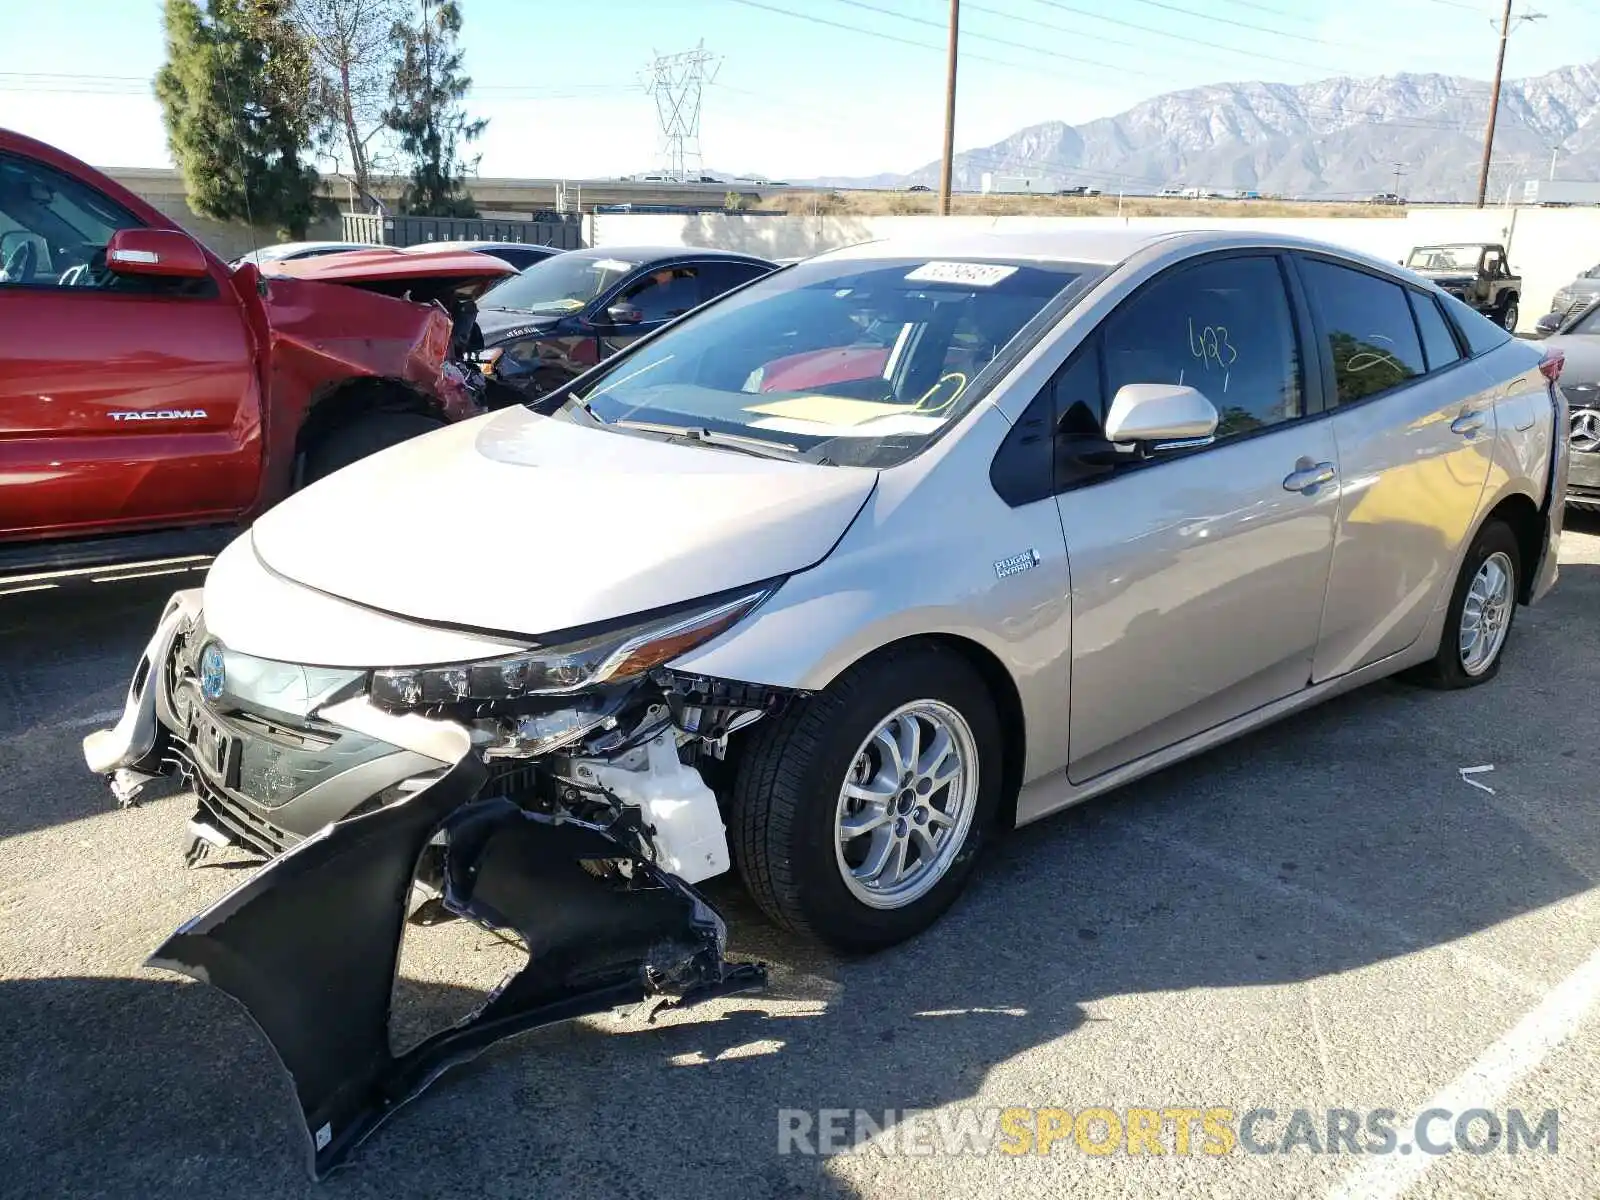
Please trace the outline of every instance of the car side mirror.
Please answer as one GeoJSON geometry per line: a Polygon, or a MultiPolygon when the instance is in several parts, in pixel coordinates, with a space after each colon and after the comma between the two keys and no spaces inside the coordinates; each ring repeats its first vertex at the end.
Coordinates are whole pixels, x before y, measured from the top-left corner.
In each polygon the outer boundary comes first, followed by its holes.
{"type": "Polygon", "coordinates": [[[640,310],[625,302],[619,302],[609,306],[604,310],[603,323],[615,327],[636,325],[643,321],[643,314],[640,310]]]}
{"type": "Polygon", "coordinates": [[[114,273],[128,275],[185,278],[202,278],[210,272],[205,252],[193,238],[181,231],[139,228],[118,230],[109,239],[106,249],[106,267],[114,273]]]}
{"type": "Polygon", "coordinates": [[[1105,421],[1105,438],[1112,443],[1137,443],[1151,451],[1187,448],[1209,444],[1214,438],[1219,416],[1211,402],[1197,389],[1184,385],[1152,384],[1128,384],[1120,388],[1113,399],[1105,421]]]}
{"type": "Polygon", "coordinates": [[[1559,312],[1551,312],[1539,318],[1536,323],[1536,333],[1545,336],[1554,335],[1559,329],[1564,315],[1559,312]]]}

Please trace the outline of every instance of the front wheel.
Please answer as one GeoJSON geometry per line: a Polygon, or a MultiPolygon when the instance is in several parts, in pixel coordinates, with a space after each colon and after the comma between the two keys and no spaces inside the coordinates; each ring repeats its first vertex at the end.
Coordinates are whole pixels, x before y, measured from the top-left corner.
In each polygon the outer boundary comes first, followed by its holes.
{"type": "Polygon", "coordinates": [[[995,708],[980,674],[957,652],[922,644],[894,650],[851,668],[829,687],[754,729],[735,776],[730,817],[734,860],[752,897],[777,924],[847,951],[871,951],[897,943],[925,929],[949,907],[964,886],[997,811],[1001,787],[1002,739],[995,708]]]}
{"type": "Polygon", "coordinates": [[[1484,525],[1470,547],[1453,590],[1436,658],[1412,671],[1411,678],[1422,685],[1442,689],[1465,688],[1486,682],[1498,674],[1503,650],[1513,622],[1522,577],[1518,542],[1509,525],[1494,519],[1484,525]]]}
{"type": "Polygon", "coordinates": [[[372,454],[444,426],[443,420],[422,413],[377,411],[362,415],[332,429],[320,437],[306,452],[303,477],[305,483],[314,482],[372,454]]]}

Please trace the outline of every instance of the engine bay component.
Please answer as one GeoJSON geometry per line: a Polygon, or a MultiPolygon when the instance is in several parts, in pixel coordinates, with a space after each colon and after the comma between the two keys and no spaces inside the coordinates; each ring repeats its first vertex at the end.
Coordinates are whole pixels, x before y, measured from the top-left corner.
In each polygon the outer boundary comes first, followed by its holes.
{"type": "Polygon", "coordinates": [[[571,759],[558,769],[558,774],[581,788],[597,788],[621,805],[638,807],[643,827],[655,851],[654,865],[692,884],[728,871],[731,865],[725,831],[716,797],[698,770],[682,761],[677,740],[672,731],[665,731],[627,753],[608,759],[571,759]]]}
{"type": "Polygon", "coordinates": [[[395,1111],[452,1066],[468,1061],[494,1042],[532,1028],[654,998],[680,1004],[764,986],[765,966],[725,962],[725,922],[695,890],[637,853],[636,817],[622,817],[612,826],[532,812],[503,797],[477,798],[489,772],[477,754],[466,753],[440,778],[398,802],[334,823],[293,847],[171,936],[147,963],[214,984],[238,1000],[264,1033],[293,1082],[307,1134],[310,1176],[320,1180],[395,1111]],[[396,971],[414,874],[426,850],[438,851],[444,909],[489,928],[517,933],[530,952],[527,964],[498,987],[474,1015],[395,1056],[388,1040],[396,971]],[[589,863],[623,862],[625,871],[596,873],[589,863]]]}

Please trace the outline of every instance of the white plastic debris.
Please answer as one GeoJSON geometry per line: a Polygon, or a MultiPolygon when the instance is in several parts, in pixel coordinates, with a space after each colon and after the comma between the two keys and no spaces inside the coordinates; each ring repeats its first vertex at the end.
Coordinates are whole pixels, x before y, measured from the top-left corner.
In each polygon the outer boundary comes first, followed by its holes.
{"type": "Polygon", "coordinates": [[[1494,764],[1458,768],[1461,781],[1492,795],[1496,794],[1495,789],[1484,783],[1477,780],[1472,776],[1494,771],[1494,764]]]}

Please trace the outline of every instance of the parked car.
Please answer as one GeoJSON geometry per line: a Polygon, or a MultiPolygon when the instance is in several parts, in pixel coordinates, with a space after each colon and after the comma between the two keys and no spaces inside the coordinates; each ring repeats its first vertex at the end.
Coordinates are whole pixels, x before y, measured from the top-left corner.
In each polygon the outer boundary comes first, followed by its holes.
{"type": "Polygon", "coordinates": [[[776,269],[776,263],[750,255],[702,248],[652,246],[570,251],[535,265],[490,290],[481,298],[477,320],[483,346],[476,357],[490,383],[490,404],[497,407],[537,399],[672,320],[731,289],[776,269]]]}
{"type": "Polygon", "coordinates": [[[491,255],[506,262],[519,271],[562,252],[558,247],[521,243],[462,240],[422,243],[409,249],[472,251],[491,255]]]}
{"type": "Polygon", "coordinates": [[[1559,385],[1569,404],[1569,443],[1571,458],[1567,501],[1570,506],[1591,510],[1600,510],[1600,295],[1594,295],[1586,307],[1573,313],[1543,345],[1548,352],[1562,354],[1566,363],[1559,385]]]}
{"type": "Polygon", "coordinates": [[[1519,307],[1522,280],[1510,267],[1505,246],[1489,243],[1465,243],[1413,247],[1405,262],[1407,267],[1438,285],[1441,289],[1487,316],[1508,331],[1515,331],[1520,318],[1519,307]]]}
{"type": "Polygon", "coordinates": [[[371,248],[370,244],[338,241],[301,241],[279,243],[255,249],[231,261],[228,266],[235,268],[248,262],[261,266],[269,262],[281,262],[371,248]]]}
{"type": "Polygon", "coordinates": [[[932,190],[928,185],[920,184],[912,184],[907,189],[908,192],[928,192],[932,190]]]}
{"type": "Polygon", "coordinates": [[[233,531],[297,488],[368,453],[481,410],[482,380],[464,357],[474,296],[512,269],[480,254],[403,255],[371,250],[230,268],[159,211],[82,162],[30,138],[0,129],[0,243],[6,254],[0,308],[0,571],[67,569],[120,560],[218,549],[233,531]]]}
{"type": "Polygon", "coordinates": [[[1372,196],[1369,203],[1376,205],[1384,205],[1388,206],[1403,205],[1405,202],[1402,197],[1394,193],[1379,193],[1372,196]]]}
{"type": "Polygon", "coordinates": [[[1560,289],[1552,296],[1549,316],[1561,318],[1576,314],[1600,296],[1600,264],[1581,273],[1571,282],[1560,289]]]}
{"type": "Polygon", "coordinates": [[[1518,604],[1536,603],[1555,582],[1568,454],[1558,353],[1542,354],[1410,273],[1343,249],[1272,234],[1100,232],[1096,234],[926,235],[838,249],[766,277],[641,340],[561,390],[547,416],[519,406],[411,441],[320,482],[269,513],[218,558],[203,588],[174,595],[140,661],[120,724],[85,741],[86,759],[126,797],[163,772],[194,779],[196,844],[235,843],[271,861],[160,948],[154,961],[227,990],[251,1012],[293,1075],[318,1173],[445,1067],[505,1034],[664,991],[690,999],[758,985],[760,968],[723,961],[723,924],[694,886],[731,868],[778,925],[849,950],[875,950],[919,933],[953,903],[997,830],[1031,822],[1341,692],[1403,670],[1439,689],[1486,684],[1498,671],[1518,604]],[[391,1059],[386,1030],[396,955],[413,882],[457,916],[518,931],[535,956],[478,1014],[391,1059]]]}

